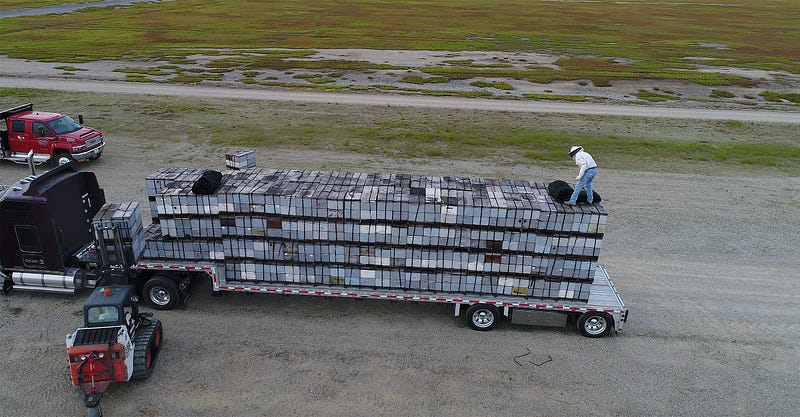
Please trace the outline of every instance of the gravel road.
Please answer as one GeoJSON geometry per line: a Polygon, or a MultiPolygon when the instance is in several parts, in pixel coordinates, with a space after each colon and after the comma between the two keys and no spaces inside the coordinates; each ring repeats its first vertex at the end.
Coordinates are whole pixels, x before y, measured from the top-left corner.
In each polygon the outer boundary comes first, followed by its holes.
{"type": "MultiPolygon", "coordinates": [[[[445,305],[240,294],[211,297],[209,282],[195,282],[193,298],[185,309],[155,313],[164,324],[166,338],[156,371],[148,381],[113,385],[103,400],[105,416],[455,416],[490,415],[507,416],[570,415],[605,416],[790,416],[800,407],[800,349],[797,342],[798,261],[800,206],[800,178],[747,175],[724,176],[601,170],[595,184],[611,217],[601,257],[632,313],[622,334],[597,340],[580,337],[573,329],[526,328],[505,323],[490,333],[474,332],[445,305]]],[[[81,324],[80,309],[88,290],[77,296],[17,292],[0,298],[0,416],[84,416],[81,392],[69,384],[63,337],[81,324]]],[[[544,182],[575,175],[568,160],[562,170],[451,160],[430,163],[326,153],[258,151],[260,167],[320,167],[342,159],[364,171],[389,171],[478,176],[504,176],[544,182]]],[[[97,161],[80,167],[96,171],[109,201],[137,200],[145,204],[143,176],[165,165],[192,163],[181,147],[165,142],[144,148],[117,142],[97,161]]],[[[7,184],[28,174],[26,166],[0,163],[0,183],[7,184]]],[[[204,155],[202,168],[222,168],[224,161],[204,155]]]]}
{"type": "MultiPolygon", "coordinates": [[[[786,111],[769,111],[674,107],[662,106],[620,105],[520,100],[472,99],[453,97],[419,96],[407,96],[392,94],[382,94],[326,93],[301,91],[215,87],[211,88],[160,83],[136,83],[117,81],[72,80],[51,78],[33,77],[1,76],[5,70],[0,70],[0,88],[31,88],[66,91],[90,91],[95,92],[233,99],[244,99],[283,102],[318,103],[381,106],[414,107],[492,111],[554,113],[590,115],[609,115],[710,120],[730,120],[800,124],[800,112],[786,111]]],[[[0,59],[6,63],[15,60],[0,59]]]]}

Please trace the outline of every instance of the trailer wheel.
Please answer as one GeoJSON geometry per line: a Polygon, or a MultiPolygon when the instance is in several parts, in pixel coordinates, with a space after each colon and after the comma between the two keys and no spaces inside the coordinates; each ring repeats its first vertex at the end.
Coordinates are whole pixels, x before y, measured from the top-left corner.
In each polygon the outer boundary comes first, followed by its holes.
{"type": "Polygon", "coordinates": [[[181,295],[177,283],[173,280],[164,274],[156,274],[144,284],[142,292],[144,297],[148,300],[152,307],[159,310],[170,310],[174,308],[180,303],[181,295]]]}
{"type": "Polygon", "coordinates": [[[577,327],[581,334],[587,337],[594,338],[598,338],[606,336],[610,332],[613,327],[613,321],[612,317],[605,313],[597,312],[587,312],[580,316],[577,323],[577,327]]]}
{"type": "Polygon", "coordinates": [[[476,304],[469,307],[466,314],[466,318],[467,322],[472,329],[480,331],[489,331],[496,327],[500,316],[499,310],[494,305],[480,304],[476,304]]]}

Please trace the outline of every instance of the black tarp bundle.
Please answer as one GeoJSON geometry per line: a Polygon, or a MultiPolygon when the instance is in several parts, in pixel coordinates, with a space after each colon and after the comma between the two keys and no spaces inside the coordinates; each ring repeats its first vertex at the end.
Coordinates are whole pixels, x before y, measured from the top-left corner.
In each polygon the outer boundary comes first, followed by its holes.
{"type": "MultiPolygon", "coordinates": [[[[554,200],[561,202],[565,202],[569,200],[574,190],[566,181],[556,180],[547,185],[548,193],[554,200]]],[[[581,190],[577,202],[580,203],[588,203],[586,190],[581,190]]],[[[593,199],[593,203],[598,203],[603,200],[597,192],[598,191],[593,190],[594,197],[593,199]]]]}
{"type": "Polygon", "coordinates": [[[200,178],[193,183],[192,190],[193,194],[206,195],[211,195],[218,189],[221,183],[222,176],[221,172],[211,170],[207,170],[202,173],[200,178]]]}

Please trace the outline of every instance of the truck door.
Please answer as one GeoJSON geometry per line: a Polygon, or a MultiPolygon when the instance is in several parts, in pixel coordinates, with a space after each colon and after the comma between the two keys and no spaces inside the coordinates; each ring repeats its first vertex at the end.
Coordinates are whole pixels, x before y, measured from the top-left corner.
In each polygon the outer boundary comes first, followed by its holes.
{"type": "Polygon", "coordinates": [[[11,129],[9,133],[9,142],[10,148],[13,152],[26,153],[35,148],[33,146],[34,141],[30,132],[30,122],[23,120],[11,120],[11,129]]]}
{"type": "Polygon", "coordinates": [[[31,149],[33,149],[35,154],[43,154],[50,155],[52,144],[54,141],[55,135],[45,123],[39,122],[33,122],[32,125],[31,139],[32,139],[31,149]]]}

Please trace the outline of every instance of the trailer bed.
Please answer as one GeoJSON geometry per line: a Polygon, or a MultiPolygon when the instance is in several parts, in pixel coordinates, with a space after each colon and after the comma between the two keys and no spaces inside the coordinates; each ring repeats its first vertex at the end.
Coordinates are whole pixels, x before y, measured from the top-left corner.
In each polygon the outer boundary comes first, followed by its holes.
{"type": "Polygon", "coordinates": [[[136,268],[142,270],[158,270],[196,272],[207,274],[212,280],[214,291],[224,291],[352,298],[443,303],[455,304],[457,316],[461,305],[485,304],[503,308],[506,316],[510,309],[519,309],[549,311],[568,313],[603,312],[613,317],[615,330],[620,331],[627,319],[628,312],[622,299],[605,268],[601,264],[596,268],[588,301],[562,300],[532,297],[459,293],[405,290],[384,288],[371,288],[305,284],[295,284],[289,285],[285,283],[225,280],[224,265],[214,263],[154,260],[137,263],[136,268]]]}

